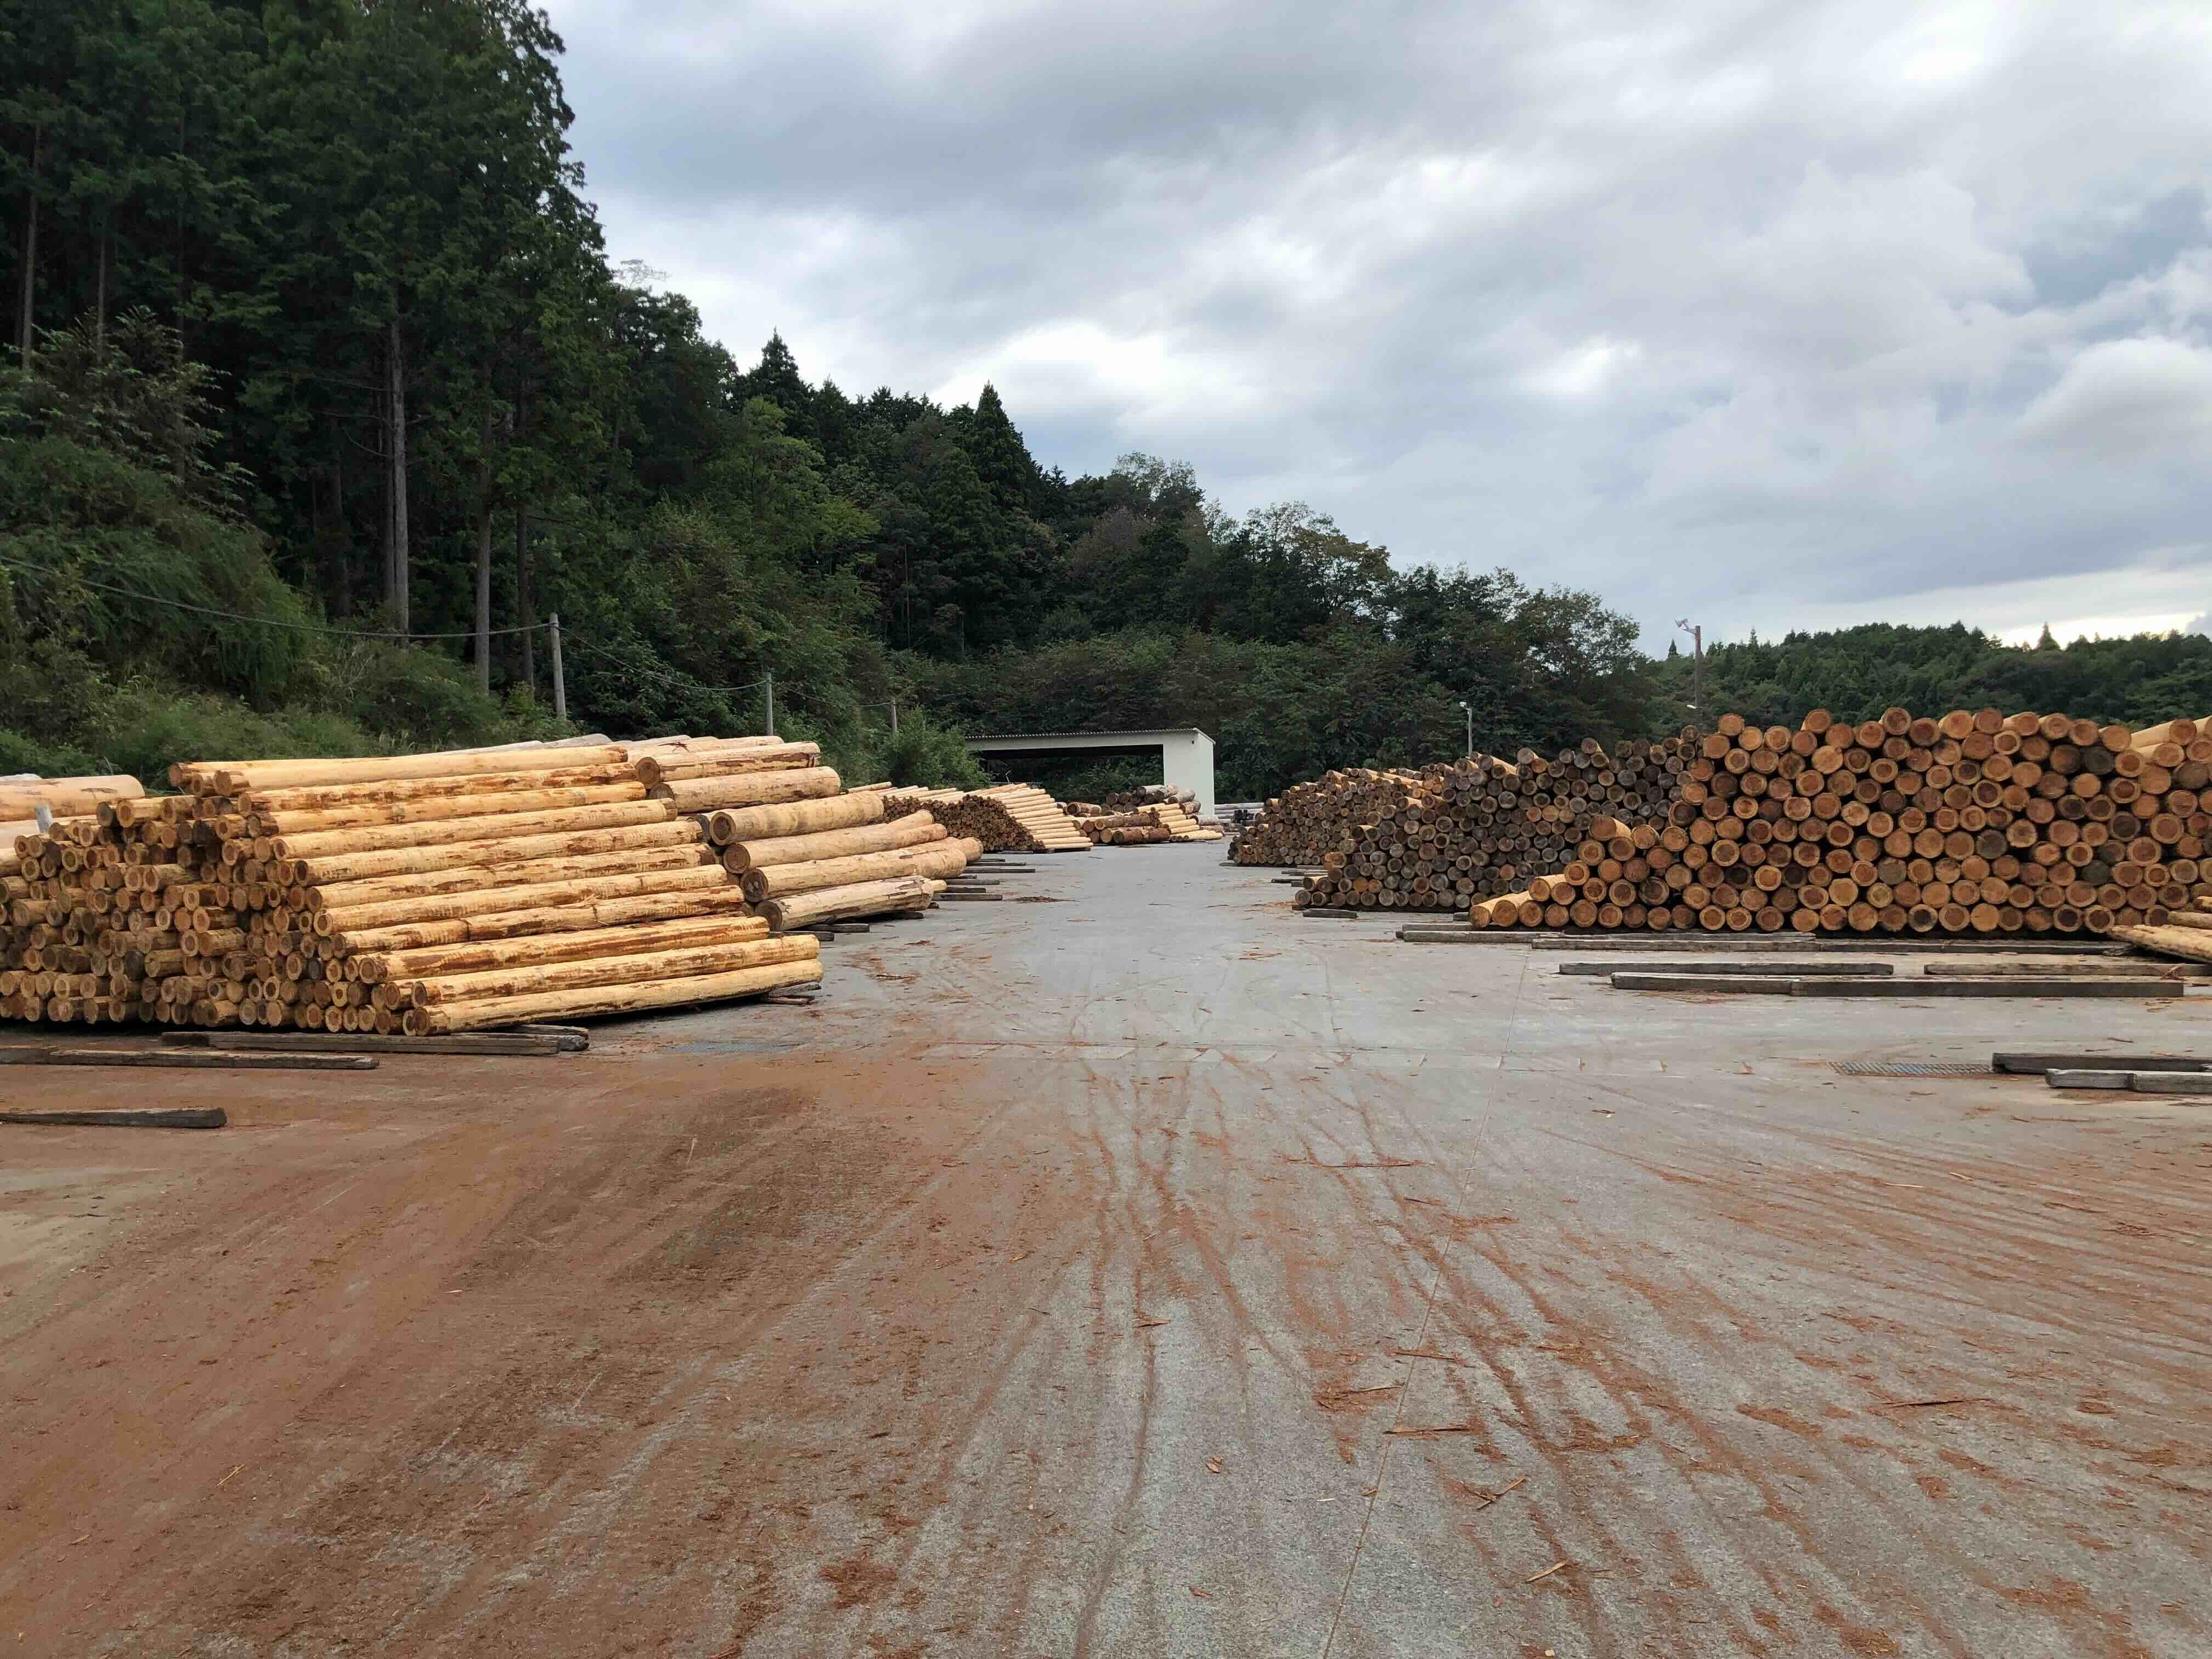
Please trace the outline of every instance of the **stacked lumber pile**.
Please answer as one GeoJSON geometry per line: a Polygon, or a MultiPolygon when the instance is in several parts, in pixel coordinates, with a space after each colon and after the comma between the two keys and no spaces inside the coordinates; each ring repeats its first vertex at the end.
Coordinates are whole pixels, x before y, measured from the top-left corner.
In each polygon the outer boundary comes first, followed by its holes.
{"type": "Polygon", "coordinates": [[[1087,814],[1071,811],[1069,815],[1079,831],[1095,846],[1126,846],[1167,843],[1175,838],[1154,810],[1114,812],[1099,811],[1087,814]]]}
{"type": "Polygon", "coordinates": [[[1096,804],[1073,802],[1062,804],[1074,826],[1095,845],[1115,846],[1218,841],[1223,833],[1215,828],[1203,827],[1172,798],[1135,810],[1115,811],[1096,804]]]}
{"type": "Polygon", "coordinates": [[[750,904],[779,933],[830,922],[926,909],[950,879],[982,854],[982,845],[974,838],[955,837],[926,810],[888,815],[889,791],[870,789],[791,804],[717,810],[707,820],[708,835],[750,904]]]}
{"type": "Polygon", "coordinates": [[[1326,792],[1304,798],[1292,809],[1301,828],[1293,839],[1265,837],[1254,853],[1245,846],[1267,829],[1266,819],[1239,842],[1239,862],[1260,862],[1290,840],[1303,848],[1322,840],[1320,874],[1310,878],[1295,901],[1301,906],[1447,910],[1513,889],[1533,873],[1554,870],[1571,857],[1600,817],[1643,817],[1663,814],[1679,799],[1699,748],[1695,732],[1656,743],[1630,742],[1612,751],[1593,740],[1548,757],[1523,750],[1511,763],[1486,755],[1414,774],[1352,773],[1338,793],[1350,805],[1341,805],[1326,792]]]}
{"type": "Polygon", "coordinates": [[[1360,826],[1378,822],[1384,814],[1425,796],[1446,768],[1432,767],[1422,771],[1346,769],[1330,771],[1316,781],[1295,785],[1265,803],[1256,820],[1237,836],[1231,857],[1241,865],[1304,867],[1320,866],[1330,853],[1346,852],[1360,826]]]}
{"type": "Polygon", "coordinates": [[[985,852],[1047,852],[1089,850],[1091,844],[1050,795],[1031,785],[1012,784],[975,792],[896,790],[890,792],[886,810],[894,817],[926,810],[954,836],[978,841],[985,852]]]}
{"type": "Polygon", "coordinates": [[[2060,715],[1958,710],[1932,720],[1898,708],[1854,727],[1814,710],[1797,729],[1753,727],[1723,716],[1688,774],[1679,800],[1656,823],[1595,822],[1571,861],[1504,896],[1470,905],[1474,925],[1869,933],[2097,933],[2158,947],[2176,933],[2172,913],[2191,913],[2212,884],[2212,722],[2176,720],[2138,732],[2060,715]]]}
{"type": "Polygon", "coordinates": [[[1158,783],[1108,794],[1099,803],[1063,803],[1073,815],[1118,814],[1162,806],[1178,807],[1187,815],[1196,820],[1199,817],[1197,795],[1192,791],[1166,783],[1158,783]]]}
{"type": "Polygon", "coordinates": [[[94,813],[102,802],[143,797],[145,792],[138,779],[125,775],[43,778],[33,773],[0,776],[0,875],[11,873],[14,841],[19,836],[40,833],[35,815],[43,807],[53,819],[94,813]]]}
{"type": "Polygon", "coordinates": [[[427,1035],[750,996],[820,977],[817,941],[769,939],[695,818],[678,799],[703,764],[774,799],[819,788],[811,756],[773,739],[680,739],[656,744],[477,750],[386,758],[186,763],[171,770],[179,796],[121,799],[20,840],[0,957],[0,1013],[59,1021],[133,1020],[427,1035]]]}

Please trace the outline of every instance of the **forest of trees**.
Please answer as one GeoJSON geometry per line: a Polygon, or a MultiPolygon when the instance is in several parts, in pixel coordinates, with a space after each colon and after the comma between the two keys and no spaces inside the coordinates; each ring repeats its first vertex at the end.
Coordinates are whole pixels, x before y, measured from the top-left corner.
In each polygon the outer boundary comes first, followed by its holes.
{"type": "MultiPolygon", "coordinates": [[[[1710,646],[1704,653],[1705,706],[1714,711],[1736,711],[1759,723],[1794,722],[1816,706],[1852,720],[1865,720],[1895,705],[1922,711],[1995,707],[2008,711],[2062,712],[2104,723],[2152,725],[2179,714],[2212,714],[2212,641],[2198,634],[2146,635],[2118,639],[2080,639],[2061,648],[2047,629],[2033,647],[2010,647],[1977,629],[1957,624],[1919,629],[1875,623],[1824,633],[1792,633],[1778,643],[1761,643],[1754,632],[1744,643],[1710,646]]],[[[1692,659],[1675,647],[1656,676],[1655,720],[1660,727],[1692,720],[1692,659]]]]}
{"type": "MultiPolygon", "coordinates": [[[[780,730],[816,738],[854,774],[939,782],[979,776],[955,732],[1200,724],[1217,738],[1224,797],[1257,796],[1334,764],[1417,763],[1459,751],[1468,702],[1482,746],[1546,745],[1662,730],[1689,719],[1687,664],[1646,659],[1631,623],[1591,595],[1473,569],[1405,567],[1298,502],[1227,514],[1183,464],[1132,453],[1101,477],[1041,466],[991,386],[968,406],[810,380],[780,337],[744,363],[705,334],[696,307],[638,265],[611,262],[573,156],[551,27],[520,0],[0,0],[0,228],[11,264],[0,372],[0,769],[158,771],[173,758],[495,741],[554,732],[544,617],[561,616],[571,726],[612,731],[757,729],[772,673],[780,730]]],[[[2196,636],[2017,653],[1964,629],[1864,629],[1708,652],[1705,703],[1760,714],[1985,701],[2121,718],[2212,704],[2212,647],[2196,636]]]]}

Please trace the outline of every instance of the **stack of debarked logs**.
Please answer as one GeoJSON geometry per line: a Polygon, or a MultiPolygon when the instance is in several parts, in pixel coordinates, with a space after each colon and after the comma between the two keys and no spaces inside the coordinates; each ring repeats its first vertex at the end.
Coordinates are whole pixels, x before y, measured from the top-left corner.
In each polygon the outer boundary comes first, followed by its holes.
{"type": "Polygon", "coordinates": [[[176,797],[116,800],[15,842],[0,913],[0,1016],[60,1021],[130,1020],[431,1033],[752,995],[819,977],[817,941],[769,936],[825,917],[927,908],[943,883],[927,872],[972,855],[972,844],[915,848],[923,861],[886,870],[782,827],[775,816],[840,811],[881,820],[881,793],[847,796],[813,746],[760,738],[476,751],[361,760],[192,763],[173,769],[176,797]],[[711,836],[756,813],[733,859],[711,836]],[[743,878],[772,869],[754,916],[743,878]]]}

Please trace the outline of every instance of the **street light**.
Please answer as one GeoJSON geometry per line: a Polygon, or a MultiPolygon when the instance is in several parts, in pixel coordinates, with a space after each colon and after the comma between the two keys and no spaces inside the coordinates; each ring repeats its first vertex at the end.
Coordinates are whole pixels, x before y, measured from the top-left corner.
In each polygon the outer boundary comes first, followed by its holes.
{"type": "Polygon", "coordinates": [[[1472,710],[1470,702],[1462,699],[1459,704],[1466,714],[1466,748],[1467,758],[1473,759],[1474,752],[1473,742],[1472,710]]]}
{"type": "Polygon", "coordinates": [[[1692,698],[1689,705],[1692,709],[1702,709],[1704,701],[1702,685],[1702,625],[1693,625],[1686,618],[1677,620],[1677,629],[1691,633],[1693,643],[1692,698]]]}

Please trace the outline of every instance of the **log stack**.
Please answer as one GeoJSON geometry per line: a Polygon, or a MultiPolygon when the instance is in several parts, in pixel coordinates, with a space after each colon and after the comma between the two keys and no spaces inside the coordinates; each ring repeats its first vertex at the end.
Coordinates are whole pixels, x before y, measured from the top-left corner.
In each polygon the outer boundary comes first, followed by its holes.
{"type": "Polygon", "coordinates": [[[945,883],[982,852],[973,839],[956,838],[925,811],[886,814],[890,792],[872,787],[788,802],[720,807],[702,818],[703,828],[728,874],[777,932],[928,908],[945,883]]]}
{"type": "Polygon", "coordinates": [[[886,809],[893,817],[926,810],[954,836],[976,840],[986,852],[1036,852],[1088,851],[1092,845],[1052,797],[1033,786],[1013,784],[976,792],[895,790],[889,794],[886,809]]]}
{"type": "Polygon", "coordinates": [[[16,775],[0,779],[0,835],[11,842],[14,835],[36,833],[35,815],[42,806],[55,818],[94,813],[102,802],[143,798],[146,792],[138,779],[124,775],[43,779],[33,775],[16,775]]]}
{"type": "Polygon", "coordinates": [[[1321,866],[1329,854],[1352,852],[1358,829],[1378,822],[1390,811],[1430,797],[1431,785],[1446,769],[1433,767],[1424,771],[1347,769],[1329,771],[1318,779],[1293,786],[1265,803],[1256,821],[1238,835],[1231,856],[1238,864],[1283,867],[1321,866]]]}
{"type": "Polygon", "coordinates": [[[0,933],[0,1013],[23,1018],[432,1034],[749,996],[820,976],[816,941],[772,939],[679,795],[696,777],[642,781],[647,762],[725,769],[706,775],[785,781],[743,786],[783,796],[815,757],[757,741],[691,739],[644,744],[480,750],[373,759],[187,763],[171,773],[182,793],[156,800],[125,797],[17,842],[20,872],[7,880],[8,927],[0,933]]]}
{"type": "Polygon", "coordinates": [[[1571,860],[1503,896],[1469,905],[1474,925],[1863,933],[2098,933],[2149,945],[2166,936],[2175,912],[2191,912],[2212,887],[2212,723],[2179,719],[2139,732],[2060,715],[1957,710],[1933,720],[1897,708],[1856,726],[1814,711],[1796,728],[1757,728],[1726,715],[1701,744],[1675,803],[1655,822],[1595,822],[1571,860]]]}
{"type": "Polygon", "coordinates": [[[1280,801],[1283,831],[1268,825],[1278,802],[1237,845],[1239,862],[1270,862],[1289,851],[1323,866],[1297,896],[1298,905],[1361,908],[1453,909],[1519,886],[1534,873],[1555,870],[1571,857],[1598,817],[1662,815],[1680,795],[1701,742],[1693,732],[1658,743],[1630,742],[1612,751],[1593,740],[1548,757],[1524,750],[1510,763],[1486,755],[1414,774],[1364,772],[1339,775],[1336,786],[1280,801]]]}
{"type": "Polygon", "coordinates": [[[1176,800],[1169,798],[1134,810],[1116,811],[1101,805],[1075,802],[1063,804],[1063,808],[1077,829],[1095,845],[1116,846],[1218,841],[1223,834],[1217,828],[1203,827],[1176,800]]]}

